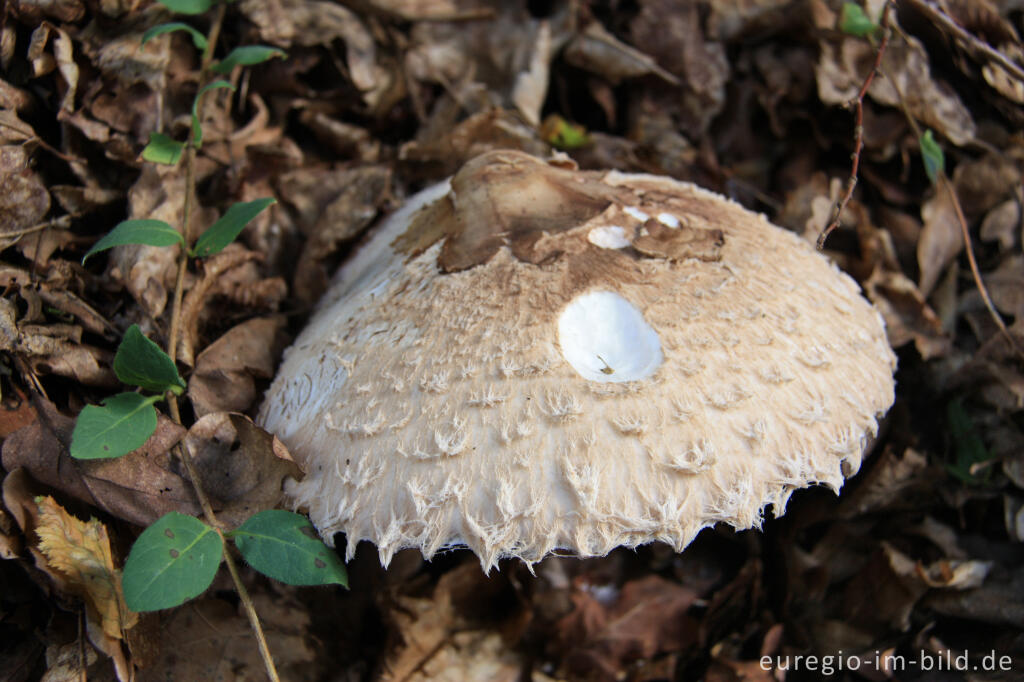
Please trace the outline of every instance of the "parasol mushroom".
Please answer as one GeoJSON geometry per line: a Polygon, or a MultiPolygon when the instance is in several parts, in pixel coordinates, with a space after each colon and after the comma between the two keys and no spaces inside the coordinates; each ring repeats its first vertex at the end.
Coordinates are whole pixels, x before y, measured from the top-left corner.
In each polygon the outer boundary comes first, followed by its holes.
{"type": "Polygon", "coordinates": [[[559,549],[584,557],[660,540],[681,551],[703,528],[722,521],[740,529],[759,525],[767,505],[779,516],[793,490],[820,483],[837,490],[858,468],[877,419],[894,401],[893,356],[880,315],[861,296],[856,283],[799,238],[717,194],[661,176],[579,171],[566,161],[545,162],[518,152],[496,151],[474,158],[448,181],[413,196],[339,272],[312,320],[289,350],[261,409],[260,422],[286,443],[307,476],[287,491],[329,541],[338,530],[347,533],[349,558],[360,539],[374,542],[385,566],[399,548],[419,548],[427,558],[450,547],[469,546],[487,570],[506,556],[532,563],[559,549]]]}

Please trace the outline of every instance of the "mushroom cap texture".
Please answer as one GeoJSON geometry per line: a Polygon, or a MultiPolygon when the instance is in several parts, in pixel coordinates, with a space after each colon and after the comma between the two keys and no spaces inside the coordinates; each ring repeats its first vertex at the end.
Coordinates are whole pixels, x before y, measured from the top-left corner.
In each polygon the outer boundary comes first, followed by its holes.
{"type": "Polygon", "coordinates": [[[612,548],[662,541],[681,551],[701,529],[721,521],[740,529],[759,525],[767,504],[780,516],[793,490],[820,483],[837,490],[858,468],[877,419],[894,402],[893,357],[881,317],[862,296],[856,283],[800,238],[717,194],[669,178],[616,172],[585,172],[511,151],[497,151],[470,160],[450,181],[422,191],[391,217],[339,273],[314,317],[287,353],[260,413],[260,422],[284,441],[307,474],[287,490],[294,506],[305,508],[325,539],[345,531],[349,558],[362,538],[376,543],[385,566],[398,549],[418,547],[428,559],[443,549],[468,545],[487,571],[505,556],[532,563],[559,549],[581,556],[606,555],[612,548]]]}

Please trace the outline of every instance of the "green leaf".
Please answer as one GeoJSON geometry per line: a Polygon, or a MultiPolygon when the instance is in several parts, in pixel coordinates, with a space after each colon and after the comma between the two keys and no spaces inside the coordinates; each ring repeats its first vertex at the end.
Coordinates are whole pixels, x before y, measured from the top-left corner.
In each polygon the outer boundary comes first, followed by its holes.
{"type": "Polygon", "coordinates": [[[840,30],[846,34],[858,37],[863,37],[871,35],[881,27],[869,18],[860,5],[854,2],[844,2],[841,11],[839,26],[840,30]]]}
{"type": "Polygon", "coordinates": [[[145,219],[124,221],[95,243],[82,259],[83,265],[88,258],[97,253],[120,245],[143,244],[162,247],[177,244],[184,245],[184,240],[180,233],[167,223],[161,220],[145,219]]]}
{"type": "Polygon", "coordinates": [[[245,66],[258,64],[276,57],[286,58],[286,53],[278,48],[260,45],[235,47],[223,60],[211,67],[212,71],[221,74],[228,74],[236,66],[245,66]]]}
{"type": "Polygon", "coordinates": [[[266,510],[253,515],[234,531],[229,534],[248,563],[256,570],[279,581],[292,585],[313,585],[340,584],[347,587],[347,575],[344,565],[335,553],[324,545],[317,535],[311,523],[302,515],[282,510],[266,510]]]}
{"type": "Polygon", "coordinates": [[[226,88],[235,91],[235,87],[226,81],[222,80],[218,80],[208,84],[199,90],[194,99],[192,107],[193,142],[196,149],[201,148],[202,140],[203,135],[199,118],[199,107],[202,96],[208,91],[215,89],[221,89],[226,88]]]}
{"type": "Polygon", "coordinates": [[[149,142],[142,152],[142,158],[147,161],[167,165],[175,165],[180,159],[184,150],[185,145],[164,134],[153,131],[150,135],[149,142]]]}
{"type": "Polygon", "coordinates": [[[928,129],[921,136],[919,142],[921,150],[925,171],[932,184],[935,184],[940,173],[944,173],[944,154],[942,148],[934,138],[932,130],[928,129]]]}
{"type": "Polygon", "coordinates": [[[104,459],[121,457],[141,447],[157,428],[157,414],[153,405],[161,396],[146,397],[136,393],[122,393],[107,398],[101,406],[88,405],[80,412],[73,431],[70,453],[75,459],[104,459]]]}
{"type": "Polygon", "coordinates": [[[153,611],[177,606],[205,591],[212,583],[222,558],[223,546],[221,538],[214,530],[198,519],[176,512],[170,512],[148,527],[136,540],[125,563],[122,578],[122,586],[127,608],[137,612],[153,611]]]}
{"type": "Polygon", "coordinates": [[[947,404],[946,413],[948,427],[953,440],[955,463],[945,466],[948,472],[965,483],[978,484],[986,482],[991,474],[991,467],[985,465],[991,462],[992,456],[985,446],[961,400],[956,399],[947,404]]]}
{"type": "Polygon", "coordinates": [[[160,3],[172,11],[178,13],[191,15],[200,14],[209,10],[213,4],[213,0],[159,0],[160,3]]]}
{"type": "Polygon", "coordinates": [[[234,240],[248,222],[269,206],[277,202],[274,198],[261,198],[253,201],[233,204],[224,215],[202,234],[197,241],[192,252],[193,256],[202,258],[210,256],[219,252],[234,240]]]}
{"type": "Polygon", "coordinates": [[[180,395],[186,384],[180,376],[174,363],[168,355],[155,343],[142,334],[137,325],[133,324],[127,331],[116,353],[113,364],[114,371],[122,382],[162,394],[170,390],[180,395]]]}
{"type": "Polygon", "coordinates": [[[591,140],[584,126],[570,122],[555,113],[547,117],[543,122],[540,129],[541,138],[558,149],[569,150],[581,148],[590,144],[591,140]]]}
{"type": "Polygon", "coordinates": [[[140,46],[144,46],[148,41],[158,36],[177,31],[185,31],[189,33],[196,48],[200,50],[205,50],[208,44],[205,36],[200,32],[191,26],[181,22],[171,22],[153,26],[144,33],[140,46]]]}

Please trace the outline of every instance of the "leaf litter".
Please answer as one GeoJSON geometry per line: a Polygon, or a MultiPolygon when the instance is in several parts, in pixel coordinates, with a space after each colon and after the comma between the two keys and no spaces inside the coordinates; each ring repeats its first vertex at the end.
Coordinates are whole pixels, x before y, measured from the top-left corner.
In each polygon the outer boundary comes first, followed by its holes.
{"type": "MultiPolygon", "coordinates": [[[[139,154],[153,131],[183,140],[196,87],[194,50],[186,34],[161,35],[139,50],[141,35],[168,16],[156,3],[17,0],[0,27],[0,404],[4,501],[0,526],[3,578],[20,589],[0,596],[0,668],[16,662],[22,678],[262,678],[258,655],[224,578],[196,602],[135,621],[119,610],[115,577],[135,536],[167,511],[199,515],[199,504],[171,448],[182,442],[192,453],[228,526],[280,503],[284,481],[301,475],[279,442],[249,421],[286,345],[341,262],[375,221],[406,196],[489,148],[516,148],[546,157],[558,146],[582,167],[665,173],[721,191],[814,242],[849,176],[856,130],[850,106],[874,61],[882,0],[864,2],[865,37],[843,33],[840,0],[568,2],[383,1],[352,3],[242,0],[228,9],[220,57],[233,47],[260,42],[288,50],[288,56],[245,71],[209,100],[191,230],[198,236],[237,201],[278,198],[231,246],[187,275],[179,367],[189,384],[182,428],[163,416],[144,447],[120,460],[77,461],[67,455],[74,416],[120,390],[111,368],[118,340],[133,323],[159,343],[166,341],[176,266],[175,249],[124,245],[79,263],[88,249],[122,219],[160,219],[178,228],[185,185],[180,168],[143,163],[139,154]],[[107,592],[88,592],[94,574],[107,592]]],[[[909,656],[966,651],[973,663],[992,650],[1024,670],[1024,458],[1024,358],[1024,322],[1022,74],[1024,17],[1019,3],[905,0],[893,4],[890,43],[864,101],[864,142],[857,185],[825,249],[879,307],[900,360],[896,402],[860,472],[838,498],[817,489],[794,495],[786,515],[748,533],[708,528],[681,556],[657,545],[588,562],[552,556],[529,571],[511,562],[489,577],[457,550],[432,564],[404,554],[382,572],[370,547],[360,547],[350,568],[352,592],[282,586],[245,573],[281,669],[291,679],[400,680],[769,680],[785,675],[761,665],[762,657],[850,654],[863,664],[834,679],[883,679],[891,673],[870,668],[876,652],[909,656]],[[957,198],[930,182],[910,118],[934,134],[957,198]],[[967,264],[968,246],[1008,334],[994,322],[967,264]]],[[[978,679],[953,670],[949,679],[978,679]]]]}

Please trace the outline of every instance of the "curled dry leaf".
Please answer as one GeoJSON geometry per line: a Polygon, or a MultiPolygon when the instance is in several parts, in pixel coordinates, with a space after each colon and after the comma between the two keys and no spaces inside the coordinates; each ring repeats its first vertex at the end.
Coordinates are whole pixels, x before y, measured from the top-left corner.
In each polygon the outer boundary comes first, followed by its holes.
{"type": "Polygon", "coordinates": [[[15,15],[24,21],[31,23],[37,23],[44,17],[63,22],[76,22],[83,17],[85,10],[83,0],[12,0],[11,9],[15,15]]]}
{"type": "Polygon", "coordinates": [[[1010,250],[1020,237],[1020,231],[1022,224],[1021,217],[1021,205],[1017,199],[1008,199],[997,206],[987,213],[981,225],[980,236],[984,241],[998,241],[1000,246],[1004,250],[1010,250]]]}
{"type": "Polygon", "coordinates": [[[203,261],[202,275],[185,296],[182,307],[182,323],[183,333],[179,343],[179,361],[189,365],[194,365],[200,327],[206,310],[216,295],[228,295],[237,300],[253,299],[249,303],[260,303],[260,293],[268,296],[261,302],[274,306],[284,294],[284,284],[277,278],[261,280],[257,269],[249,266],[263,259],[262,254],[248,250],[236,242],[229,245],[221,252],[203,261]],[[265,282],[270,286],[260,286],[265,282]]]}
{"type": "Polygon", "coordinates": [[[25,148],[19,145],[7,145],[0,147],[0,241],[0,246],[6,247],[18,240],[27,230],[38,224],[49,211],[51,202],[49,194],[41,178],[31,169],[29,156],[25,148]]]}
{"type": "Polygon", "coordinates": [[[239,4],[240,11],[256,25],[263,41],[283,47],[295,44],[306,46],[329,44],[338,39],[344,42],[348,75],[355,87],[362,93],[364,102],[371,108],[377,107],[397,79],[397,74],[390,72],[378,59],[376,44],[371,34],[358,16],[350,10],[338,4],[316,0],[243,0],[239,4]]]}
{"type": "Polygon", "coordinates": [[[221,412],[205,415],[193,425],[185,438],[184,444],[194,461],[198,474],[220,520],[232,528],[260,510],[275,508],[283,497],[282,487],[287,478],[302,478],[302,472],[292,460],[286,448],[278,439],[254,424],[249,418],[239,414],[221,412]]]}
{"type": "Polygon", "coordinates": [[[178,471],[178,463],[173,461],[168,450],[184,436],[185,429],[160,416],[156,431],[141,449],[119,459],[83,461],[73,460],[67,453],[74,421],[58,412],[53,404],[38,396],[35,403],[42,411],[36,422],[19,430],[4,440],[1,457],[4,468],[9,471],[22,466],[35,480],[97,507],[113,516],[138,525],[148,525],[170,510],[193,515],[201,512],[190,484],[178,471]]]}
{"type": "Polygon", "coordinates": [[[30,125],[19,118],[15,110],[6,109],[0,109],[0,144],[7,145],[11,143],[19,143],[36,137],[35,131],[30,125]]]}
{"type": "MultiPolygon", "coordinates": [[[[401,644],[387,656],[381,682],[426,682],[430,680],[494,680],[504,682],[517,682],[523,679],[526,660],[504,644],[497,629],[506,624],[500,620],[489,629],[476,615],[481,614],[487,619],[514,619],[515,615],[509,612],[506,593],[507,579],[503,576],[485,577],[472,562],[467,562],[441,576],[430,597],[398,596],[396,606],[389,615],[396,629],[401,644]]],[[[535,674],[531,682],[540,682],[549,678],[535,674]]]]}
{"type": "Polygon", "coordinates": [[[946,335],[940,318],[929,305],[919,289],[911,280],[901,273],[877,267],[864,285],[867,295],[882,314],[886,322],[886,330],[891,347],[898,348],[912,341],[923,359],[930,359],[946,355],[952,347],[952,341],[946,335]]]}
{"type": "Polygon", "coordinates": [[[598,21],[593,21],[574,37],[564,49],[564,58],[571,64],[600,76],[615,86],[625,79],[650,75],[654,75],[671,84],[676,85],[680,83],[678,78],[660,66],[652,57],[637,49],[624,43],[610,33],[598,21]]]}
{"type": "Polygon", "coordinates": [[[538,138],[536,130],[523,124],[518,116],[504,109],[491,109],[472,115],[437,137],[422,139],[404,144],[398,153],[403,161],[434,164],[438,166],[437,172],[441,175],[450,174],[468,160],[485,152],[497,149],[517,149],[539,157],[548,155],[549,147],[538,138]]]}
{"type": "Polygon", "coordinates": [[[121,588],[120,572],[115,568],[106,526],[94,518],[84,522],[70,515],[50,497],[37,498],[39,514],[35,532],[39,539],[38,547],[51,567],[60,573],[64,579],[61,590],[83,597],[92,617],[99,621],[104,635],[121,640],[123,632],[134,626],[139,617],[127,608],[121,588]]]}
{"type": "Polygon", "coordinates": [[[82,45],[82,51],[104,75],[115,79],[125,86],[142,83],[155,93],[165,88],[165,73],[171,59],[170,42],[168,38],[158,38],[148,42],[145,47],[140,49],[141,40],[146,30],[151,26],[166,20],[166,11],[157,3],[143,10],[135,12],[120,22],[91,22],[78,35],[82,45]]]}
{"type": "Polygon", "coordinates": [[[725,86],[730,74],[729,62],[722,44],[705,39],[697,2],[686,2],[683,8],[668,0],[647,0],[642,3],[641,13],[631,23],[631,35],[633,43],[642,46],[671,76],[670,84],[682,80],[680,104],[680,91],[671,88],[661,91],[661,99],[666,100],[667,110],[677,110],[682,129],[694,140],[704,133],[725,104],[725,86]]]}
{"type": "Polygon", "coordinates": [[[256,318],[235,326],[200,353],[188,387],[188,394],[198,418],[214,412],[244,412],[250,409],[258,396],[255,379],[269,379],[273,377],[277,360],[285,344],[284,332],[285,318],[278,316],[266,318],[256,318]]]}
{"type": "Polygon", "coordinates": [[[536,127],[540,124],[540,115],[548,89],[550,66],[553,55],[553,47],[550,23],[541,21],[529,63],[529,68],[517,74],[511,97],[516,108],[530,125],[536,127]]]}
{"type": "MultiPolygon", "coordinates": [[[[927,53],[920,41],[910,36],[891,40],[883,58],[882,73],[887,77],[874,79],[868,91],[870,97],[881,104],[892,107],[899,107],[901,94],[911,113],[925,126],[936,130],[958,146],[966,145],[976,137],[977,127],[970,112],[950,86],[932,75],[927,53]]],[[[845,37],[837,44],[827,41],[821,42],[821,54],[815,70],[819,97],[826,104],[844,106],[854,100],[867,74],[865,70],[874,60],[874,49],[868,42],[858,38],[845,37]]]]}
{"type": "Polygon", "coordinates": [[[917,251],[918,262],[921,274],[918,286],[922,295],[928,297],[938,282],[943,272],[962,250],[964,245],[961,228],[956,212],[952,196],[945,186],[940,185],[934,195],[922,205],[921,214],[924,226],[918,242],[917,251]]]}
{"type": "Polygon", "coordinates": [[[683,648],[694,643],[695,625],[686,613],[698,598],[696,591],[655,575],[650,575],[627,583],[605,599],[603,586],[586,584],[584,577],[579,578],[571,595],[574,609],[559,621],[557,628],[561,645],[569,650],[567,658],[570,669],[578,676],[596,675],[603,679],[639,660],[652,658],[661,652],[683,648]]]}
{"type": "Polygon", "coordinates": [[[338,194],[326,204],[305,244],[297,263],[292,293],[300,300],[311,303],[316,301],[326,289],[330,278],[329,259],[343,241],[353,239],[367,227],[376,215],[390,192],[391,172],[387,166],[375,166],[358,167],[343,173],[344,181],[338,194]]]}

